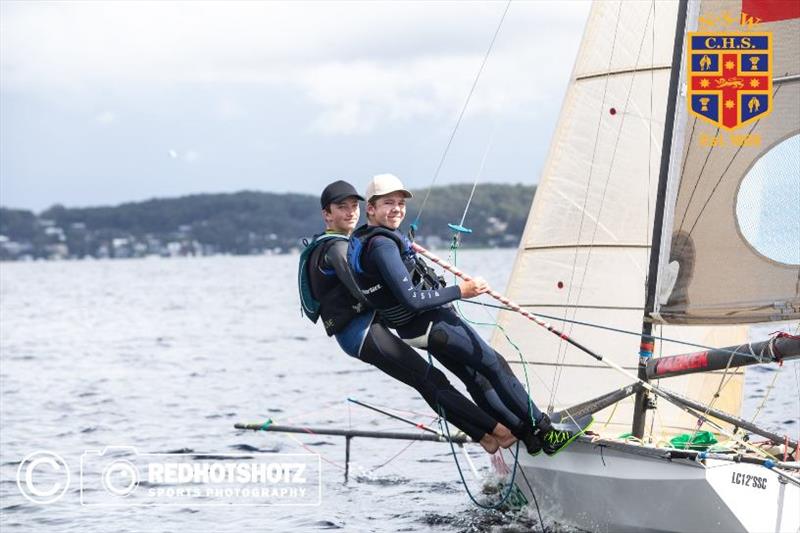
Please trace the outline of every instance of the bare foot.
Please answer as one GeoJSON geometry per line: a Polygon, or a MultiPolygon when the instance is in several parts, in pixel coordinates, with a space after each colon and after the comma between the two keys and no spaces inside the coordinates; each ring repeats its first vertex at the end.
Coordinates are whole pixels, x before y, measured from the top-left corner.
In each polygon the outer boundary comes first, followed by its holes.
{"type": "Polygon", "coordinates": [[[512,446],[518,439],[511,433],[509,429],[502,424],[498,423],[493,430],[492,434],[496,439],[502,448],[506,449],[512,446]]]}
{"type": "Polygon", "coordinates": [[[492,454],[496,452],[499,448],[499,444],[497,440],[492,434],[486,433],[479,442],[484,449],[487,453],[492,454]]]}

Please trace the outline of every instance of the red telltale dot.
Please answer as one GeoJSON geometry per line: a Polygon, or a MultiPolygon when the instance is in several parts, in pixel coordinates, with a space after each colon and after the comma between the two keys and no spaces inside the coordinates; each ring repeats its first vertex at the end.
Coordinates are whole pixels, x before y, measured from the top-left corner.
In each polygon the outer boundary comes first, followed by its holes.
{"type": "Polygon", "coordinates": [[[611,115],[615,115],[617,113],[616,109],[612,107],[613,108],[610,108],[609,112],[611,115]]]}
{"type": "Polygon", "coordinates": [[[558,289],[563,289],[564,285],[563,281],[558,281],[557,284],[558,289]]]}

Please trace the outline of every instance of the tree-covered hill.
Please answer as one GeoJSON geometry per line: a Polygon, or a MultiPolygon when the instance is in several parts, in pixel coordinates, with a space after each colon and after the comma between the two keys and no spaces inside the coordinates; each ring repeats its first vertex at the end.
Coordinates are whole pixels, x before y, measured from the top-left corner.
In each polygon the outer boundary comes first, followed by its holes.
{"type": "MultiPolygon", "coordinates": [[[[72,208],[56,205],[37,215],[29,211],[0,207],[0,257],[7,259],[19,257],[125,257],[151,255],[211,254],[216,253],[249,254],[268,251],[285,252],[297,247],[302,238],[310,236],[322,228],[318,198],[311,195],[243,191],[230,194],[202,194],[100,207],[72,208]]],[[[465,246],[515,246],[521,235],[534,192],[535,186],[496,184],[478,185],[464,224],[475,232],[464,239],[465,246]]],[[[446,223],[459,223],[473,186],[465,184],[432,188],[419,223],[419,236],[423,241],[450,240],[451,232],[446,223]]],[[[409,202],[406,223],[414,221],[427,190],[420,190],[409,202]]]]}

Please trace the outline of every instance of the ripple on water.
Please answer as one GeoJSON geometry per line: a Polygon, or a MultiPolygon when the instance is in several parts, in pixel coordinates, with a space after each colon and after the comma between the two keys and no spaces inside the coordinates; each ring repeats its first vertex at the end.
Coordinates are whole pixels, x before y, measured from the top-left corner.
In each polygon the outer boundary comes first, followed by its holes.
{"type": "Polygon", "coordinates": [[[395,475],[379,475],[368,472],[367,472],[356,475],[354,479],[357,483],[380,486],[394,486],[404,484],[408,484],[410,480],[401,476],[395,475]]]}

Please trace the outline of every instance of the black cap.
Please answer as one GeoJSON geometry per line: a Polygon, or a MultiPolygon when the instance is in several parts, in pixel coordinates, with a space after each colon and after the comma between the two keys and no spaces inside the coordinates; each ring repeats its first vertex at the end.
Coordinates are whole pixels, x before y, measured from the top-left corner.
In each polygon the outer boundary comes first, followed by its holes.
{"type": "Polygon", "coordinates": [[[350,183],[340,180],[328,185],[323,191],[320,198],[321,208],[325,208],[332,203],[338,202],[348,197],[355,197],[364,202],[364,199],[350,183]]]}

